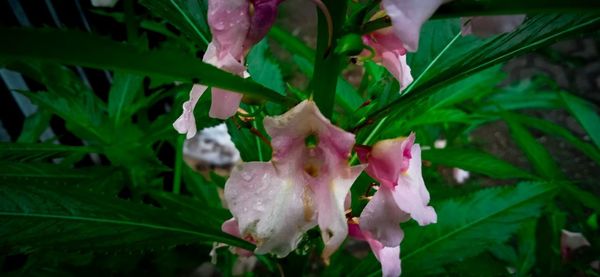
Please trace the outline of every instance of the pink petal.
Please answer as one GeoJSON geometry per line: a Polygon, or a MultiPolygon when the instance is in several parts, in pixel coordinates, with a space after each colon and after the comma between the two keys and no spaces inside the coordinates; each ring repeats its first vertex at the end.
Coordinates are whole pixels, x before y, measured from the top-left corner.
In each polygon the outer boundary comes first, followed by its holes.
{"type": "Polygon", "coordinates": [[[280,257],[284,257],[296,247],[301,238],[302,234],[312,227],[316,226],[314,201],[311,196],[310,188],[296,176],[289,174],[290,168],[275,168],[271,163],[259,162],[252,162],[239,165],[234,168],[225,186],[225,195],[229,208],[239,224],[239,231],[244,237],[248,236],[254,240],[257,246],[255,253],[260,254],[273,253],[280,257]]]}
{"type": "MultiPolygon", "coordinates": [[[[213,118],[226,119],[234,115],[239,107],[243,95],[235,92],[213,87],[211,92],[212,96],[211,109],[210,107],[209,116],[213,118]]],[[[245,74],[246,67],[232,56],[228,54],[226,54],[221,57],[218,56],[215,44],[211,43],[208,47],[203,59],[204,61],[217,67],[237,75],[246,77],[245,74]]]]}
{"type": "MultiPolygon", "coordinates": [[[[350,236],[356,239],[360,240],[367,241],[377,260],[380,261],[382,268],[382,276],[387,277],[400,276],[401,272],[400,249],[399,243],[393,246],[389,247],[384,246],[381,242],[374,238],[372,234],[368,231],[362,231],[358,224],[350,223],[349,222],[348,227],[350,236]]],[[[361,218],[362,221],[362,215],[361,218]]]]}
{"type": "Polygon", "coordinates": [[[379,241],[372,239],[367,239],[367,243],[368,242],[378,261],[380,261],[382,269],[382,277],[397,277],[401,275],[400,245],[393,247],[386,247],[382,245],[379,241]]]}
{"type": "Polygon", "coordinates": [[[393,247],[399,245],[402,240],[404,235],[400,227],[400,223],[409,220],[410,216],[399,208],[396,203],[394,198],[392,189],[382,185],[365,207],[360,216],[360,226],[361,230],[369,232],[373,238],[381,242],[384,246],[393,247]]]}
{"type": "Polygon", "coordinates": [[[194,114],[194,109],[197,102],[208,87],[201,85],[194,85],[190,93],[190,99],[183,104],[183,112],[181,116],[173,123],[173,127],[181,134],[187,134],[185,138],[190,139],[195,136],[196,132],[197,132],[195,119],[194,114]]]}
{"type": "Polygon", "coordinates": [[[250,23],[250,28],[246,40],[246,48],[249,48],[253,45],[260,41],[267,33],[273,24],[276,18],[277,14],[277,6],[284,0],[253,0],[253,9],[254,11],[250,23]]]}
{"type": "Polygon", "coordinates": [[[322,115],[313,101],[303,101],[283,115],[275,117],[267,117],[264,121],[264,125],[267,132],[272,137],[273,157],[273,161],[284,161],[288,154],[299,146],[304,145],[306,137],[310,135],[318,135],[319,143],[319,148],[325,149],[332,154],[332,165],[338,166],[342,164],[346,163],[355,140],[353,134],[345,131],[337,126],[332,125],[330,121],[322,115]]]}
{"type": "Polygon", "coordinates": [[[217,51],[217,55],[218,59],[222,59],[225,55],[230,55],[241,62],[244,53],[244,42],[250,26],[249,1],[245,0],[208,0],[208,16],[207,20],[213,37],[212,43],[214,44],[217,51]]]}
{"type": "Polygon", "coordinates": [[[561,232],[561,244],[560,246],[562,258],[567,261],[571,256],[572,252],[582,247],[587,247],[591,246],[590,242],[584,237],[582,233],[575,232],[571,232],[563,229],[561,232]]]}
{"type": "Polygon", "coordinates": [[[526,15],[511,15],[509,16],[487,16],[467,17],[461,19],[462,24],[462,28],[461,32],[463,36],[473,34],[480,37],[488,37],[493,35],[512,32],[525,21],[526,15]]]}
{"type": "Polygon", "coordinates": [[[404,90],[413,80],[411,73],[411,70],[406,61],[406,50],[403,45],[402,41],[399,40],[395,34],[386,30],[378,30],[378,31],[368,35],[363,36],[363,42],[372,48],[376,53],[374,60],[382,63],[385,68],[399,81],[401,87],[400,91],[404,90]]]}
{"type": "Polygon", "coordinates": [[[209,116],[213,118],[223,119],[224,120],[236,114],[243,96],[242,94],[237,93],[213,87],[211,92],[212,94],[212,100],[210,109],[209,116]]]}
{"type": "Polygon", "coordinates": [[[351,185],[360,174],[365,166],[356,166],[354,167],[342,170],[338,176],[329,182],[317,182],[311,183],[311,187],[315,194],[315,202],[317,207],[318,221],[325,247],[322,254],[323,259],[327,262],[329,258],[339,247],[343,242],[348,234],[347,225],[345,214],[344,202],[350,190],[351,185]]]}
{"type": "Polygon", "coordinates": [[[393,195],[396,203],[400,209],[410,214],[410,216],[418,222],[421,226],[437,222],[437,215],[435,211],[431,206],[426,206],[429,202],[430,198],[429,194],[425,186],[421,172],[421,151],[419,145],[417,144],[412,146],[411,151],[412,158],[410,162],[407,174],[401,175],[398,180],[398,184],[394,189],[393,195]]]}
{"type": "Polygon", "coordinates": [[[378,181],[384,186],[392,187],[396,186],[399,176],[409,168],[409,161],[411,158],[411,152],[410,150],[416,137],[412,133],[409,137],[405,138],[392,139],[380,141],[375,144],[366,159],[361,159],[361,162],[369,164],[366,170],[369,175],[378,181]]]}
{"type": "Polygon", "coordinates": [[[385,10],[392,21],[394,31],[397,36],[404,44],[404,46],[408,51],[415,52],[418,47],[420,30],[423,23],[429,19],[441,4],[450,1],[448,0],[383,0],[382,3],[385,10]]]}
{"type": "Polygon", "coordinates": [[[406,61],[406,55],[398,55],[393,52],[383,52],[382,55],[382,62],[383,66],[387,68],[390,73],[397,79],[400,85],[400,91],[402,91],[412,83],[413,79],[411,74],[411,70],[406,61]]]}
{"type": "MultiPolygon", "coordinates": [[[[221,228],[223,232],[231,235],[236,237],[243,238],[240,233],[237,221],[235,218],[231,218],[223,223],[221,227],[221,228]]],[[[253,252],[241,248],[235,247],[233,251],[237,254],[243,257],[248,257],[253,256],[253,252]]],[[[249,242],[253,243],[255,242],[251,241],[249,242]]]]}

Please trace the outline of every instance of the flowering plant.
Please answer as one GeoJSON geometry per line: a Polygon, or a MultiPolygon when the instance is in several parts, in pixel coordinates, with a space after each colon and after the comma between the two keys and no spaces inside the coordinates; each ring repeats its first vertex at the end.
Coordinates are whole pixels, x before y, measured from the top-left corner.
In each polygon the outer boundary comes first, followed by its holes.
{"type": "Polygon", "coordinates": [[[566,5],[560,1],[379,0],[166,0],[76,1],[73,7],[47,0],[43,12],[23,1],[9,1],[5,26],[0,27],[0,73],[5,89],[0,106],[0,200],[2,273],[32,275],[96,273],[110,275],[155,274],[159,275],[336,276],[509,275],[598,275],[599,258],[597,169],[600,165],[600,118],[597,97],[588,92],[597,90],[598,39],[587,34],[600,28],[597,2],[578,0],[566,5]]]}

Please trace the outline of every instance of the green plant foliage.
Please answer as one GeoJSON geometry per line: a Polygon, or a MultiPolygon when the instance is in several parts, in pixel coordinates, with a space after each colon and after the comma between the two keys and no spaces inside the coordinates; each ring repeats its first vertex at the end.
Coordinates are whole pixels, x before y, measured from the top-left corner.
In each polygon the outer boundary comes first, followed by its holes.
{"type": "Polygon", "coordinates": [[[530,178],[533,176],[526,171],[516,167],[509,163],[486,153],[467,149],[456,149],[448,148],[446,149],[435,149],[423,151],[422,154],[423,159],[430,161],[435,164],[439,164],[451,167],[457,167],[465,170],[483,174],[491,177],[500,179],[515,178],[530,178]]]}
{"type": "MultiPolygon", "coordinates": [[[[381,276],[381,267],[366,242],[349,238],[326,262],[321,258],[324,242],[317,226],[305,233],[294,251],[282,259],[269,254],[246,257],[239,251],[255,249],[248,232],[237,238],[221,231],[224,222],[232,218],[223,193],[232,165],[194,164],[193,148],[173,128],[173,123],[181,115],[194,83],[210,87],[195,104],[194,115],[198,131],[224,123],[244,162],[269,161],[272,157],[271,139],[263,126],[264,117],[281,115],[302,100],[314,101],[332,123],[355,135],[357,145],[371,146],[380,141],[415,134],[422,151],[422,174],[438,217],[437,223],[419,227],[413,220],[400,224],[405,233],[401,246],[402,276],[597,276],[588,265],[600,255],[597,216],[600,212],[596,172],[600,163],[600,118],[597,103],[584,92],[576,91],[544,76],[522,78],[520,72],[508,72],[504,62],[528,53],[551,60],[567,71],[582,68],[589,56],[567,53],[548,47],[556,42],[592,33],[585,41],[599,43],[595,33],[600,26],[597,1],[520,1],[464,0],[445,3],[421,28],[419,50],[406,55],[414,81],[403,91],[378,55],[370,57],[361,35],[390,26],[390,19],[381,13],[381,1],[317,0],[316,22],[287,22],[298,15],[304,20],[311,17],[297,9],[315,6],[283,1],[275,24],[263,40],[247,49],[242,60],[250,77],[243,78],[203,62],[202,57],[212,39],[207,17],[209,0],[122,0],[113,8],[92,7],[88,0],[77,4],[83,14],[91,13],[84,33],[67,21],[58,29],[51,29],[46,19],[27,14],[35,27],[17,28],[11,15],[0,25],[0,68],[0,76],[10,94],[3,96],[2,108],[23,113],[0,119],[0,180],[0,243],[2,276],[90,275],[211,275],[233,276],[247,262],[258,261],[245,276],[381,276]],[[528,19],[513,32],[482,38],[461,35],[460,17],[525,13],[528,19]],[[244,94],[237,114],[225,120],[209,118],[213,86],[244,94]],[[560,247],[562,229],[582,232],[593,245],[563,256],[560,247]],[[471,177],[464,185],[453,180],[454,167],[471,172],[471,177]],[[5,73],[23,76],[21,85],[5,73]],[[558,124],[564,118],[583,127],[558,124]],[[585,168],[574,174],[570,161],[585,168]],[[98,22],[111,24],[109,28],[94,25],[98,22]],[[446,145],[438,149],[441,138],[446,145]]],[[[346,215],[351,221],[358,217],[380,184],[364,171],[352,185],[346,215]]],[[[49,0],[46,6],[54,3],[53,21],[69,10],[49,0]]],[[[259,1],[251,1],[249,14],[257,14],[259,1]]],[[[360,164],[354,148],[348,163],[360,164]]],[[[20,1],[11,1],[9,13],[18,9],[20,1]]],[[[216,151],[202,147],[198,152],[216,151]]]]}
{"type": "Polygon", "coordinates": [[[0,28],[1,38],[10,38],[10,44],[6,41],[0,41],[0,62],[4,64],[19,59],[58,62],[65,64],[78,65],[102,69],[117,70],[130,73],[148,75],[176,80],[191,81],[197,77],[201,83],[208,85],[214,85],[222,88],[266,98],[279,103],[290,103],[291,100],[275,92],[253,82],[220,70],[197,59],[171,51],[159,50],[143,50],[136,47],[81,32],[45,29],[41,30],[35,30],[8,28],[0,28]]]}
{"type": "MultiPolygon", "coordinates": [[[[49,186],[37,184],[22,184],[18,185],[4,185],[0,187],[0,216],[3,222],[2,235],[2,248],[9,250],[13,253],[26,252],[40,248],[57,248],[74,250],[81,249],[93,249],[105,251],[123,251],[131,249],[162,247],[170,247],[180,243],[218,241],[249,249],[253,248],[248,243],[222,233],[218,227],[205,224],[201,221],[192,222],[165,210],[118,199],[90,189],[67,187],[49,186]]],[[[218,218],[216,213],[210,213],[204,208],[206,219],[225,220],[225,218],[218,218]]]]}
{"type": "Polygon", "coordinates": [[[560,95],[571,113],[575,116],[580,123],[587,132],[596,146],[596,147],[600,148],[600,117],[598,113],[598,109],[590,103],[573,95],[566,93],[561,93],[560,95]]]}

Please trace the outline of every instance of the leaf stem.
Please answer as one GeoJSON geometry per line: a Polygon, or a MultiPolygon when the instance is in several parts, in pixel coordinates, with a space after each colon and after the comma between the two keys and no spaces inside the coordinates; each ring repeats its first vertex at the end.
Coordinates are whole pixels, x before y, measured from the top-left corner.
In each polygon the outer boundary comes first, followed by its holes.
{"type": "Polygon", "coordinates": [[[331,119],[335,102],[337,78],[342,69],[342,65],[343,57],[330,50],[335,48],[336,41],[343,31],[342,29],[346,15],[347,1],[331,0],[323,0],[323,4],[329,12],[333,31],[329,32],[329,20],[327,15],[320,10],[324,7],[318,8],[318,24],[317,47],[312,84],[313,90],[313,98],[323,115],[331,119]]]}

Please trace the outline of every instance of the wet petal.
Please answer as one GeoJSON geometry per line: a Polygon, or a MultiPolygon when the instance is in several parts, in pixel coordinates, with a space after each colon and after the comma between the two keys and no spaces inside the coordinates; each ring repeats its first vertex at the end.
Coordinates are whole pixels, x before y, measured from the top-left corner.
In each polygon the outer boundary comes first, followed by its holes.
{"type": "Polygon", "coordinates": [[[467,17],[461,19],[462,24],[462,28],[461,32],[463,36],[472,34],[481,37],[488,37],[493,35],[512,32],[525,21],[526,15],[505,15],[503,16],[487,16],[467,17]]]}
{"type": "MultiPolygon", "coordinates": [[[[243,95],[242,94],[219,88],[213,87],[211,91],[212,97],[211,107],[208,115],[213,118],[226,119],[234,115],[239,107],[243,95]]],[[[239,76],[248,77],[246,71],[246,67],[231,55],[230,54],[226,54],[221,57],[217,56],[217,52],[215,44],[211,43],[208,47],[203,59],[206,62],[224,70],[239,76]]]]}
{"type": "Polygon", "coordinates": [[[213,37],[212,43],[216,46],[218,60],[221,59],[226,55],[230,55],[240,61],[243,59],[244,52],[244,42],[250,26],[249,4],[249,0],[208,0],[208,16],[207,20],[213,37]]]}
{"type": "Polygon", "coordinates": [[[185,138],[190,139],[195,136],[196,132],[197,132],[195,119],[194,114],[194,109],[199,99],[205,91],[206,91],[207,87],[202,85],[194,85],[190,93],[190,97],[188,101],[184,102],[183,107],[183,112],[181,116],[173,123],[173,127],[181,134],[187,134],[185,138]]]}
{"type": "Polygon", "coordinates": [[[225,197],[232,213],[238,221],[240,233],[245,237],[249,235],[256,243],[257,247],[255,251],[258,254],[273,253],[280,257],[284,257],[296,247],[303,233],[316,225],[314,206],[309,187],[294,175],[289,174],[289,168],[275,168],[271,163],[255,162],[241,164],[234,168],[225,186],[225,197]]]}
{"type": "Polygon", "coordinates": [[[352,185],[364,168],[364,166],[355,166],[344,172],[338,177],[333,179],[330,184],[312,183],[311,187],[315,194],[315,200],[318,216],[318,222],[325,245],[322,256],[325,261],[328,261],[329,257],[336,251],[343,242],[348,234],[344,203],[352,185]]]}
{"type": "MultiPolygon", "coordinates": [[[[231,218],[223,223],[221,227],[221,229],[223,232],[239,238],[243,238],[239,231],[239,228],[237,220],[235,218],[231,218]]],[[[253,256],[253,252],[237,247],[233,247],[233,252],[243,257],[248,257],[253,256]]],[[[251,241],[249,242],[253,243],[255,242],[251,241]]]]}
{"type": "Polygon", "coordinates": [[[421,226],[437,222],[437,215],[434,209],[428,205],[430,199],[430,195],[425,186],[421,171],[421,152],[419,144],[414,144],[411,149],[411,158],[407,174],[402,174],[398,180],[398,184],[394,189],[393,195],[397,205],[401,209],[405,212],[410,214],[410,216],[418,222],[421,226]]]}
{"type": "Polygon", "coordinates": [[[396,203],[394,198],[392,189],[387,187],[382,186],[364,208],[360,216],[360,226],[361,230],[367,231],[372,234],[373,238],[379,241],[385,246],[392,247],[399,245],[402,240],[404,235],[400,227],[400,223],[409,220],[410,216],[399,208],[396,203]]]}
{"type": "Polygon", "coordinates": [[[408,51],[415,52],[418,47],[420,30],[424,22],[430,18],[440,5],[450,0],[383,0],[382,3],[385,10],[392,21],[393,29],[398,38],[404,43],[404,46],[408,51]]]}
{"type": "Polygon", "coordinates": [[[304,145],[306,137],[310,135],[318,135],[319,144],[319,148],[325,149],[331,152],[333,158],[330,162],[336,166],[343,162],[345,163],[355,142],[354,135],[334,125],[326,118],[322,115],[314,102],[310,101],[303,101],[283,115],[275,117],[267,117],[264,121],[264,125],[267,132],[272,137],[273,155],[273,160],[284,160],[291,150],[300,145],[304,145]]]}

